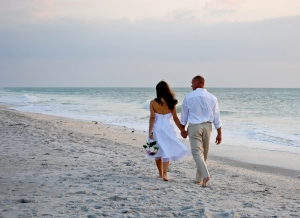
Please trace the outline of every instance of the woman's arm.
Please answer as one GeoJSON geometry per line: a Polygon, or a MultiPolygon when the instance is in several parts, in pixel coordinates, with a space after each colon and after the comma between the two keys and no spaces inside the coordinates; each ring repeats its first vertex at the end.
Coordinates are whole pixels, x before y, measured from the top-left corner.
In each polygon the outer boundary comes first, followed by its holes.
{"type": "Polygon", "coordinates": [[[153,106],[154,103],[153,100],[150,102],[150,111],[149,126],[149,138],[152,140],[154,140],[153,133],[152,134],[154,122],[155,118],[155,114],[153,106]]]}
{"type": "Polygon", "coordinates": [[[177,126],[181,132],[185,132],[185,129],[183,125],[181,124],[177,115],[176,106],[175,106],[172,112],[173,118],[174,121],[177,126]]]}

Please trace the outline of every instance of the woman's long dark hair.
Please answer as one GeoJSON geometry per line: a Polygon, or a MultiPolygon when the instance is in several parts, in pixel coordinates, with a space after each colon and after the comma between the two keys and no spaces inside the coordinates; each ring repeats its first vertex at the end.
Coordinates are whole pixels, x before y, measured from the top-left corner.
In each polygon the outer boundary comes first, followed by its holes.
{"type": "Polygon", "coordinates": [[[168,84],[164,81],[161,81],[157,84],[156,89],[157,98],[153,99],[157,102],[162,105],[163,105],[163,101],[160,99],[164,99],[164,100],[167,104],[167,105],[170,110],[173,110],[175,106],[178,102],[176,98],[175,100],[175,95],[170,88],[168,84]]]}

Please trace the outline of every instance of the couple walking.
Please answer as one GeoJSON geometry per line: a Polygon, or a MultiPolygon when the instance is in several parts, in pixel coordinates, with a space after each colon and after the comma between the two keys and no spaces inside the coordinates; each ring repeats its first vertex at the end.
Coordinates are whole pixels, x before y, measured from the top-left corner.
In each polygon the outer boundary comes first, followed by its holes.
{"type": "Polygon", "coordinates": [[[210,94],[204,87],[205,81],[202,76],[196,76],[192,79],[191,86],[193,91],[186,95],[182,105],[181,118],[180,122],[177,116],[176,109],[177,101],[174,94],[166,82],[162,81],[157,84],[156,89],[157,97],[150,102],[149,136],[149,140],[155,140],[159,148],[158,152],[153,156],[147,155],[147,157],[154,157],[159,174],[159,177],[166,181],[168,181],[167,173],[170,160],[177,161],[191,154],[192,153],[197,169],[195,183],[206,187],[210,178],[206,162],[209,148],[209,144],[212,130],[212,122],[217,130],[217,133],[215,143],[220,144],[222,140],[221,124],[220,115],[217,99],[214,95],[210,94]],[[177,139],[176,134],[170,121],[172,116],[176,125],[179,129],[183,138],[189,137],[191,152],[187,149],[185,145],[181,143],[179,139],[177,139]],[[185,129],[187,122],[188,124],[187,130],[185,129]]]}

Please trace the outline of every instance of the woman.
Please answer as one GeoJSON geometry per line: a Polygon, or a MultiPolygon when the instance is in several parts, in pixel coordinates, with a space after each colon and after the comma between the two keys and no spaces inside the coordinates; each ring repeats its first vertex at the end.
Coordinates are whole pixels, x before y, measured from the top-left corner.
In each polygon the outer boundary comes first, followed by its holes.
{"type": "Polygon", "coordinates": [[[154,157],[155,159],[157,168],[159,172],[159,177],[164,179],[164,181],[168,181],[167,173],[169,165],[169,160],[177,161],[191,154],[188,148],[182,143],[179,140],[176,136],[176,132],[174,131],[173,126],[170,121],[172,116],[175,123],[183,135],[187,133],[186,132],[182,125],[181,125],[176,112],[176,105],[178,102],[175,98],[174,94],[167,83],[162,81],[157,84],[156,89],[157,98],[156,98],[150,102],[150,108],[149,131],[149,139],[156,141],[159,148],[158,152],[154,156],[147,155],[147,157],[154,157]]]}

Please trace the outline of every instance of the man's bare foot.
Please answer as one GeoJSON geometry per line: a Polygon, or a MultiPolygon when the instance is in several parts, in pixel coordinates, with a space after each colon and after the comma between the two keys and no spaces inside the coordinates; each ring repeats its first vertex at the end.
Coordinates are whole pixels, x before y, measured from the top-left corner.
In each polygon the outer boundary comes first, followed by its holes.
{"type": "Polygon", "coordinates": [[[203,182],[202,187],[207,187],[208,186],[208,182],[210,179],[210,177],[208,177],[204,179],[203,182]]]}
{"type": "Polygon", "coordinates": [[[168,181],[168,178],[166,173],[163,173],[163,177],[162,177],[164,181],[168,181]]]}
{"type": "Polygon", "coordinates": [[[163,176],[162,175],[158,175],[157,178],[163,178],[163,176]]]}

